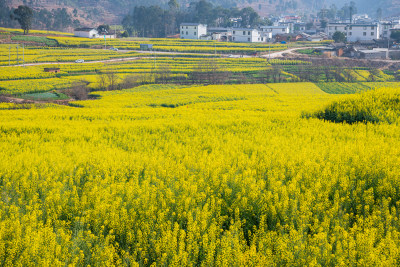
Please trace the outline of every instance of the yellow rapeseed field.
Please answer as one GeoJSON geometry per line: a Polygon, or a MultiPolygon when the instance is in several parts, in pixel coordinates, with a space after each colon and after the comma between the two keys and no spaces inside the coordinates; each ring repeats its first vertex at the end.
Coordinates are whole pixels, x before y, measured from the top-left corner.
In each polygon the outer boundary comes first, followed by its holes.
{"type": "MultiPolygon", "coordinates": [[[[75,106],[0,105],[0,263],[5,266],[357,266],[395,266],[400,264],[400,224],[399,220],[400,192],[400,130],[398,121],[371,123],[335,123],[301,115],[305,112],[316,114],[332,103],[341,103],[347,111],[350,96],[326,94],[312,83],[290,84],[197,86],[148,85],[122,91],[98,92],[99,99],[72,103],[75,106]]],[[[379,91],[368,99],[383,96],[387,102],[398,88],[387,92],[379,91]]]]}

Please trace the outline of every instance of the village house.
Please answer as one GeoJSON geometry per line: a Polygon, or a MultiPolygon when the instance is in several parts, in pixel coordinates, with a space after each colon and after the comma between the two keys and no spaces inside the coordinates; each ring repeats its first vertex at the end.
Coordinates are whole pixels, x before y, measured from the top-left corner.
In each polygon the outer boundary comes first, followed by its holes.
{"type": "Polygon", "coordinates": [[[205,25],[197,23],[182,23],[180,26],[180,38],[183,39],[200,39],[201,36],[206,35],[207,35],[207,25],[205,25]]]}
{"type": "Polygon", "coordinates": [[[332,37],[336,31],[346,33],[346,29],[348,24],[346,23],[328,23],[327,27],[326,28],[326,34],[330,37],[332,37]]]}
{"type": "Polygon", "coordinates": [[[260,28],[262,32],[272,33],[272,37],[274,37],[278,34],[289,34],[290,32],[289,26],[288,26],[282,25],[284,26],[261,26],[260,28]]]}
{"type": "Polygon", "coordinates": [[[284,34],[277,34],[274,38],[276,43],[277,42],[293,42],[306,40],[304,36],[300,34],[291,34],[286,33],[284,34]]]}
{"type": "Polygon", "coordinates": [[[99,38],[99,35],[97,30],[93,28],[77,28],[75,29],[74,30],[74,36],[78,37],[91,38],[99,38]]]}
{"type": "Polygon", "coordinates": [[[369,24],[355,24],[335,23],[328,23],[326,33],[331,38],[336,31],[341,32],[345,34],[348,42],[367,41],[373,40],[380,39],[380,24],[371,23],[369,24]]]}
{"type": "Polygon", "coordinates": [[[349,24],[347,28],[347,41],[352,42],[354,42],[364,40],[370,40],[379,39],[379,24],[349,24]]]}
{"type": "Polygon", "coordinates": [[[258,30],[259,29],[241,28],[233,28],[232,31],[232,41],[237,42],[248,42],[250,43],[265,42],[269,41],[272,37],[270,33],[264,33],[258,30]]]}
{"type": "Polygon", "coordinates": [[[115,36],[117,35],[106,32],[101,32],[97,34],[99,35],[98,36],[97,38],[113,39],[117,37],[115,36]]]}
{"type": "Polygon", "coordinates": [[[302,34],[304,38],[308,41],[313,42],[320,42],[324,40],[327,40],[328,39],[326,34],[322,32],[321,33],[309,35],[310,34],[304,33],[302,34]]]}
{"type": "Polygon", "coordinates": [[[390,36],[391,32],[390,30],[394,27],[393,23],[389,22],[382,22],[380,23],[379,32],[379,37],[383,39],[388,39],[390,36]]]}
{"type": "Polygon", "coordinates": [[[294,31],[292,32],[297,33],[301,33],[305,31],[306,31],[306,24],[304,23],[298,23],[294,24],[294,31]]]}
{"type": "Polygon", "coordinates": [[[209,27],[211,28],[207,28],[207,35],[211,37],[211,40],[224,41],[232,41],[232,30],[231,28],[213,27],[209,27]]]}

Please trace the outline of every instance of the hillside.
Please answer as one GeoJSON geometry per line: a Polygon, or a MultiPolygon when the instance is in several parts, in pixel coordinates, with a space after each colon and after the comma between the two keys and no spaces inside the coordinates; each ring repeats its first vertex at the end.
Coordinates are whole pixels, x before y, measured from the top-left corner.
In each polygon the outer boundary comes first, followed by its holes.
{"type": "MultiPolygon", "coordinates": [[[[167,7],[168,0],[134,0],[130,1],[126,0],[60,0],[56,1],[44,0],[31,1],[27,4],[36,9],[45,9],[50,10],[60,8],[66,8],[69,13],[73,16],[73,19],[78,19],[82,25],[87,26],[103,23],[111,24],[120,23],[124,15],[136,5],[160,5],[167,7]],[[76,11],[74,15],[74,8],[76,11]]],[[[242,8],[247,6],[251,6],[262,16],[274,14],[291,13],[306,14],[324,7],[328,7],[334,4],[339,8],[349,1],[343,0],[249,0],[208,0],[215,5],[221,5],[225,7],[231,7],[236,6],[242,8]]],[[[380,0],[376,1],[368,0],[353,0],[357,3],[358,12],[367,12],[374,16],[378,7],[382,7],[384,16],[400,14],[400,0],[380,0]]],[[[177,0],[181,7],[189,7],[191,0],[177,0]]],[[[9,6],[16,7],[24,2],[23,1],[9,1],[9,6]]]]}

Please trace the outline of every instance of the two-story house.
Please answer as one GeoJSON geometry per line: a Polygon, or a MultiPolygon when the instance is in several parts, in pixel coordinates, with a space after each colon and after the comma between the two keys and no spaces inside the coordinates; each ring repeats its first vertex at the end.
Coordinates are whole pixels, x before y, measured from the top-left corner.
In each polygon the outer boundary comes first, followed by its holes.
{"type": "Polygon", "coordinates": [[[364,41],[379,39],[379,24],[349,24],[346,28],[347,41],[351,42],[364,41]]]}
{"type": "Polygon", "coordinates": [[[196,23],[182,23],[180,26],[180,38],[183,39],[200,39],[201,36],[207,34],[207,25],[196,23]]]}
{"type": "Polygon", "coordinates": [[[393,27],[394,26],[392,22],[381,22],[380,25],[379,30],[379,34],[380,38],[384,39],[388,39],[390,37],[391,31],[390,31],[393,27]]]}
{"type": "Polygon", "coordinates": [[[328,23],[327,28],[326,26],[325,33],[330,37],[331,37],[335,34],[334,33],[338,31],[346,34],[346,28],[348,24],[346,23],[328,23]]]}
{"type": "Polygon", "coordinates": [[[284,25],[282,26],[261,26],[260,28],[262,32],[268,32],[272,33],[272,37],[273,37],[278,34],[286,34],[290,33],[290,29],[289,26],[284,25]]]}
{"type": "Polygon", "coordinates": [[[232,31],[232,41],[235,42],[247,42],[251,43],[262,42],[266,42],[272,38],[272,34],[264,33],[262,32],[257,29],[245,28],[233,28],[232,31]]]}

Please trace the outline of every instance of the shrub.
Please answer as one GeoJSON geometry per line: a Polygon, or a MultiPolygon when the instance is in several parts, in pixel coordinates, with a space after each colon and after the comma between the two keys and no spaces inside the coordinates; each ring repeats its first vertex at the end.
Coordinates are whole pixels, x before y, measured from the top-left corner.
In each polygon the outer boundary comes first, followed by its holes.
{"type": "MultiPolygon", "coordinates": [[[[376,123],[382,122],[385,123],[395,123],[400,116],[400,91],[395,89],[378,89],[380,90],[371,91],[359,94],[353,95],[342,100],[336,101],[327,106],[326,108],[311,115],[311,117],[315,117],[321,119],[338,123],[342,123],[343,122],[351,124],[360,122],[367,123],[365,122],[376,123]]],[[[303,117],[309,117],[309,116],[303,113],[303,117]]]]}

